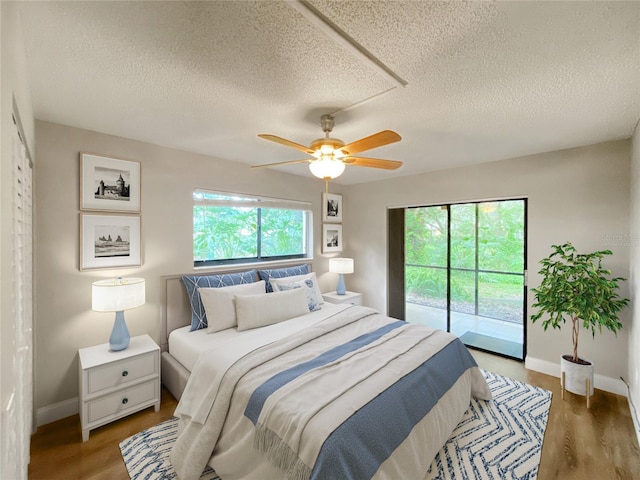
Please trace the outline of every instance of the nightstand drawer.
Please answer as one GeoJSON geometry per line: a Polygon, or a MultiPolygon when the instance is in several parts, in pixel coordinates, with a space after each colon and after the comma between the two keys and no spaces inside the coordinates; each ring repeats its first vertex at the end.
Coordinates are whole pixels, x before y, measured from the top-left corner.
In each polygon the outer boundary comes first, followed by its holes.
{"type": "Polygon", "coordinates": [[[94,400],[87,402],[88,414],[88,423],[97,422],[112,415],[119,415],[128,410],[134,410],[143,404],[157,399],[157,394],[159,387],[157,378],[153,380],[130,388],[124,389],[116,393],[94,400]]]}
{"type": "Polygon", "coordinates": [[[148,353],[109,364],[102,367],[91,368],[88,372],[88,384],[87,393],[92,394],[115,386],[122,385],[151,374],[157,373],[156,368],[156,353],[148,353]]]}

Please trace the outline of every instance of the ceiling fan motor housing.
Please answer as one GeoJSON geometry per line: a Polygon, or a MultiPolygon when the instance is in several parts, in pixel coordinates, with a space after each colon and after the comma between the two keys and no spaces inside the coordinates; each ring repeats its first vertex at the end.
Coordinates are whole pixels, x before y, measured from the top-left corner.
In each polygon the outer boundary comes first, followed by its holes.
{"type": "Polygon", "coordinates": [[[310,146],[310,149],[315,151],[317,155],[318,154],[342,154],[339,149],[346,144],[342,140],[334,138],[329,137],[325,138],[320,138],[313,141],[310,146]]]}
{"type": "Polygon", "coordinates": [[[330,132],[332,131],[335,125],[335,121],[333,116],[329,114],[325,114],[321,116],[320,124],[323,131],[326,135],[328,137],[330,132]]]}

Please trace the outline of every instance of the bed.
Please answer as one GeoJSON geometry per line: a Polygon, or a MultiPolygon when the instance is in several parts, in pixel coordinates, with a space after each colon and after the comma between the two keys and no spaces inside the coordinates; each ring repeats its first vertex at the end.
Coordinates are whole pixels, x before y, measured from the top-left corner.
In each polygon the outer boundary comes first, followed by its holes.
{"type": "Polygon", "coordinates": [[[313,311],[300,311],[300,302],[311,308],[308,295],[302,300],[302,283],[290,283],[288,288],[261,295],[234,295],[238,326],[207,333],[205,329],[190,331],[191,302],[181,275],[163,277],[163,338],[162,382],[180,401],[175,413],[179,418],[179,436],[171,452],[172,463],[180,479],[198,478],[208,463],[223,480],[280,479],[423,479],[433,458],[454,430],[473,396],[487,400],[491,398],[488,386],[467,349],[457,338],[447,333],[389,318],[367,307],[329,304],[314,305],[313,311]],[[286,310],[296,303],[299,315],[281,312],[277,322],[259,323],[274,310],[286,310]]]}

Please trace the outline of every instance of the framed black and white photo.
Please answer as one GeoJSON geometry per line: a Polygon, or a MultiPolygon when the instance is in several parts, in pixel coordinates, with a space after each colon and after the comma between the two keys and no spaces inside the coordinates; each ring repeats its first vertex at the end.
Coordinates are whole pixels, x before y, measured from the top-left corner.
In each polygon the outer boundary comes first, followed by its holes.
{"type": "Polygon", "coordinates": [[[136,215],[109,215],[80,213],[80,270],[121,267],[137,266],[141,265],[141,217],[136,215]]]}
{"type": "Polygon", "coordinates": [[[323,224],[322,247],[322,253],[341,252],[343,244],[342,229],[342,225],[330,224],[323,224]]]}
{"type": "Polygon", "coordinates": [[[322,193],[323,204],[323,208],[322,217],[323,222],[329,222],[342,223],[342,214],[343,208],[342,195],[336,194],[322,193]]]}
{"type": "Polygon", "coordinates": [[[88,153],[80,153],[80,209],[85,210],[136,213],[141,213],[141,167],[139,162],[106,157],[88,153]]]}

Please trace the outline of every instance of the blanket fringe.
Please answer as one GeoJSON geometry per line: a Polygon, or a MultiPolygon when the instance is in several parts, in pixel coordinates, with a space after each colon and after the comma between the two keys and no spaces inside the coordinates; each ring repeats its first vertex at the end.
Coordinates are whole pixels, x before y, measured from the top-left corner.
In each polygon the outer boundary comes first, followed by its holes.
{"type": "Polygon", "coordinates": [[[288,480],[309,480],[311,473],[311,468],[304,463],[290,447],[290,446],[271,430],[258,422],[256,425],[256,432],[254,442],[254,447],[265,455],[270,462],[285,473],[288,480]]]}

